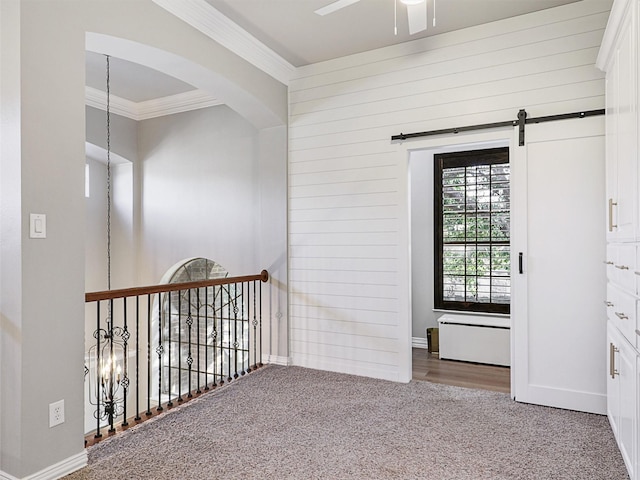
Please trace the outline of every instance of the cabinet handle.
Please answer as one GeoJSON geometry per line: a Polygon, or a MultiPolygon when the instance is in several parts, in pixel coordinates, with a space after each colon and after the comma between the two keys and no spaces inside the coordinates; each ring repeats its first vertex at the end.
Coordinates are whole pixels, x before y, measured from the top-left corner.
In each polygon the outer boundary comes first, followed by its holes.
{"type": "Polygon", "coordinates": [[[615,305],[611,302],[606,300],[604,302],[607,307],[611,307],[615,305]]]}
{"type": "Polygon", "coordinates": [[[620,374],[619,373],[615,368],[615,355],[619,350],[615,347],[613,343],[610,343],[610,371],[609,373],[612,379],[615,379],[615,376],[620,374]]]}
{"type": "Polygon", "coordinates": [[[614,263],[615,262],[606,260],[602,262],[605,264],[608,265],[614,265],[614,263]]]}
{"type": "Polygon", "coordinates": [[[640,330],[636,329],[635,332],[639,337],[640,335],[640,330]]]}
{"type": "Polygon", "coordinates": [[[615,268],[622,270],[629,270],[629,267],[624,265],[615,265],[614,264],[615,268]]]}
{"type": "Polygon", "coordinates": [[[613,206],[617,206],[617,202],[614,202],[612,198],[609,198],[608,203],[608,226],[609,232],[612,232],[614,228],[618,228],[616,227],[618,226],[613,223],[613,206]]]}
{"type": "Polygon", "coordinates": [[[634,274],[640,276],[640,271],[634,271],[634,274]]]}
{"type": "Polygon", "coordinates": [[[623,313],[619,312],[614,312],[617,317],[624,320],[629,319],[629,317],[623,313]]]}

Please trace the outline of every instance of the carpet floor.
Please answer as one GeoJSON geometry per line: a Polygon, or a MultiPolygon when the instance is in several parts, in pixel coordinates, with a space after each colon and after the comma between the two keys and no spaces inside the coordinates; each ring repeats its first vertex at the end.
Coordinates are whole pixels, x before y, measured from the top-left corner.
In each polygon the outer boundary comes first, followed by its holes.
{"type": "Polygon", "coordinates": [[[506,394],[415,381],[405,384],[293,367],[269,366],[89,448],[89,465],[65,478],[69,480],[138,479],[316,479],[539,480],[622,480],[628,477],[606,417],[602,416],[517,403],[506,394]]]}

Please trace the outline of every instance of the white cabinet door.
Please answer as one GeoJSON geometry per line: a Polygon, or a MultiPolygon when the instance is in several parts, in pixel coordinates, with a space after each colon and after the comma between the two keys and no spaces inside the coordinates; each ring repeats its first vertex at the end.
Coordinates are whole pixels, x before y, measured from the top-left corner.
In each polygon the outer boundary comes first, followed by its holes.
{"type": "Polygon", "coordinates": [[[637,372],[636,367],[639,360],[636,352],[615,327],[610,322],[607,332],[608,347],[607,408],[607,414],[613,431],[616,438],[623,458],[632,480],[636,478],[637,451],[637,421],[638,415],[636,398],[637,392],[637,372]]]}
{"type": "Polygon", "coordinates": [[[635,460],[634,475],[636,479],[640,477],[640,452],[637,450],[640,450],[640,355],[636,355],[636,377],[635,381],[636,391],[635,420],[636,429],[635,436],[635,460]]]}
{"type": "Polygon", "coordinates": [[[621,27],[619,39],[607,72],[606,89],[607,141],[606,195],[607,207],[607,240],[612,241],[633,241],[640,233],[640,212],[637,193],[638,179],[638,163],[637,60],[637,41],[635,8],[630,8],[626,13],[621,27]]]}
{"type": "Polygon", "coordinates": [[[618,428],[618,436],[620,449],[624,460],[631,478],[636,478],[636,474],[634,470],[637,452],[635,434],[636,436],[636,353],[627,342],[621,340],[616,367],[619,372],[620,396],[620,416],[618,428]]]}
{"type": "Polygon", "coordinates": [[[601,202],[605,195],[603,177],[605,168],[604,117],[589,118],[528,125],[526,129],[526,146],[513,148],[511,158],[512,184],[512,311],[515,387],[512,392],[519,401],[602,414],[606,413],[606,363],[601,351],[606,332],[605,289],[605,239],[601,229],[606,217],[601,202]],[[519,274],[518,258],[522,251],[524,274],[519,274]]]}
{"type": "Polygon", "coordinates": [[[618,170],[617,159],[618,142],[617,137],[618,129],[617,125],[618,115],[618,72],[617,51],[609,71],[607,72],[606,87],[606,180],[607,218],[606,224],[607,241],[615,241],[617,237],[618,229],[616,222],[617,214],[617,202],[618,198],[617,187],[618,170]]]}
{"type": "Polygon", "coordinates": [[[616,438],[619,436],[620,406],[619,371],[617,366],[619,362],[618,358],[619,354],[619,346],[620,342],[614,326],[609,323],[607,330],[607,385],[607,414],[611,427],[616,438]]]}
{"type": "Polygon", "coordinates": [[[635,56],[637,52],[633,10],[631,8],[624,23],[617,54],[618,71],[617,106],[618,117],[617,122],[617,190],[615,223],[617,224],[617,240],[633,240],[635,236],[635,223],[638,217],[637,207],[638,203],[637,180],[637,115],[636,106],[637,102],[636,73],[636,65],[635,56]]]}

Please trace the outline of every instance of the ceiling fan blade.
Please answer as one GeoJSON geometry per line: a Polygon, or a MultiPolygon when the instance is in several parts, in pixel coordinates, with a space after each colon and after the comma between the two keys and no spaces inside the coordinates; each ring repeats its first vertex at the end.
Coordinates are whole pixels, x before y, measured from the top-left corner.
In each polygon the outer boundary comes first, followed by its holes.
{"type": "Polygon", "coordinates": [[[319,9],[314,12],[315,13],[322,16],[329,14],[360,1],[361,0],[338,0],[334,2],[319,9]]]}
{"type": "Polygon", "coordinates": [[[420,3],[415,5],[407,5],[407,9],[409,30],[410,35],[423,31],[427,29],[427,3],[428,2],[424,1],[420,3]]]}

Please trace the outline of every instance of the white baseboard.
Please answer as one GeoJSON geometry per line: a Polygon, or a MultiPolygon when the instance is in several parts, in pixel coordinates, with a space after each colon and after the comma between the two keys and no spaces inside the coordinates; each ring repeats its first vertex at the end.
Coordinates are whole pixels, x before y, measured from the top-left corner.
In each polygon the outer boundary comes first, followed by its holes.
{"type": "Polygon", "coordinates": [[[263,363],[276,365],[287,366],[291,365],[291,361],[289,357],[272,355],[268,355],[263,358],[263,363]]]}
{"type": "Polygon", "coordinates": [[[412,347],[414,348],[418,348],[427,349],[428,345],[427,338],[417,337],[412,337],[412,347]]]}
{"type": "Polygon", "coordinates": [[[606,393],[579,391],[546,386],[528,384],[518,389],[515,400],[519,402],[546,406],[563,409],[603,415],[607,415],[607,398],[606,393]]]}
{"type": "Polygon", "coordinates": [[[383,366],[379,365],[373,366],[369,363],[343,359],[332,359],[306,354],[296,354],[292,359],[292,365],[318,370],[354,375],[406,383],[411,380],[410,371],[408,376],[406,372],[401,372],[398,366],[390,365],[383,366]]]}
{"type": "MultiPolygon", "coordinates": [[[[75,455],[33,474],[23,478],[22,480],[56,480],[74,472],[84,467],[88,464],[88,456],[86,451],[84,448],[81,452],[75,455]]],[[[0,480],[20,480],[15,477],[0,470],[0,480]]]]}
{"type": "Polygon", "coordinates": [[[20,480],[7,473],[2,471],[0,471],[0,480],[20,480]]]}

